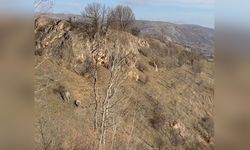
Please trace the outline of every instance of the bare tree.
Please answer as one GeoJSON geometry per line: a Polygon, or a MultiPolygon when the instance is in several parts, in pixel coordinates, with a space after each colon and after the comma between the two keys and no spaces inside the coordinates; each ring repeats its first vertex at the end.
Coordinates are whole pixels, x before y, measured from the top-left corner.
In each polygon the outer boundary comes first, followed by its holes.
{"type": "Polygon", "coordinates": [[[108,21],[112,26],[112,28],[118,29],[124,31],[128,30],[131,25],[135,22],[135,16],[132,10],[129,6],[125,6],[119,5],[111,11],[109,17],[108,21]]]}
{"type": "Polygon", "coordinates": [[[43,13],[47,13],[51,12],[54,6],[54,1],[52,0],[35,0],[34,3],[34,8],[36,12],[43,13]]]}
{"type": "Polygon", "coordinates": [[[104,28],[107,27],[106,24],[108,11],[109,11],[108,7],[105,6],[98,3],[91,3],[93,4],[88,4],[85,8],[82,13],[82,15],[87,21],[90,25],[94,37],[96,34],[97,33],[102,33],[108,29],[104,28]]]}
{"type": "Polygon", "coordinates": [[[93,88],[95,104],[94,113],[94,127],[98,132],[98,139],[99,143],[98,145],[99,149],[104,149],[106,141],[107,136],[107,130],[113,130],[113,134],[112,138],[108,139],[107,140],[112,142],[111,146],[115,144],[113,143],[116,132],[117,124],[115,121],[117,116],[112,111],[116,111],[119,109],[115,109],[116,106],[127,100],[127,96],[120,98],[117,97],[116,93],[122,83],[126,81],[129,67],[127,66],[128,59],[134,59],[133,53],[127,51],[120,48],[118,43],[116,43],[116,48],[108,50],[105,55],[107,60],[105,66],[109,72],[108,76],[109,76],[106,83],[104,92],[104,96],[98,94],[104,91],[99,89],[98,90],[97,86],[99,78],[98,77],[98,55],[99,49],[92,53],[94,64],[94,69],[92,73],[93,81],[93,88]]]}

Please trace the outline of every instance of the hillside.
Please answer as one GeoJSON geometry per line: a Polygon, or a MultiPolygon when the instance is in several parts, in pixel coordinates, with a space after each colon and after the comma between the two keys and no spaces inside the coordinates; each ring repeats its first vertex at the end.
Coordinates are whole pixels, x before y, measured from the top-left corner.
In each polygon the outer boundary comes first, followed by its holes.
{"type": "Polygon", "coordinates": [[[136,21],[136,26],[141,30],[142,34],[158,38],[162,38],[165,40],[169,40],[173,42],[175,42],[202,54],[209,57],[210,56],[214,56],[214,34],[215,34],[213,29],[208,28],[195,25],[181,25],[170,23],[164,22],[144,21],[136,21]]]}
{"type": "Polygon", "coordinates": [[[96,150],[99,142],[100,133],[104,133],[105,140],[103,149],[126,150],[124,149],[139,150],[187,149],[194,150],[214,149],[213,101],[214,89],[214,63],[182,46],[174,42],[163,42],[153,37],[143,36],[138,37],[126,32],[109,30],[106,35],[91,38],[82,23],[70,22],[46,15],[35,17],[35,36],[36,48],[34,52],[35,56],[35,104],[36,108],[35,119],[35,149],[57,150],[55,149],[96,150]],[[103,114],[107,114],[104,126],[105,132],[101,130],[103,114]],[[108,105],[107,112],[103,113],[103,109],[108,105]]]}
{"type": "MultiPolygon", "coordinates": [[[[179,24],[169,23],[170,22],[151,21],[137,20],[135,24],[135,26],[139,28],[144,36],[151,36],[155,38],[167,40],[177,43],[183,46],[191,49],[196,52],[200,53],[209,58],[214,58],[214,43],[215,33],[214,29],[209,28],[196,25],[179,24]]],[[[75,21],[83,21],[83,19],[81,15],[64,14],[50,14],[50,16],[54,16],[64,20],[69,20],[70,16],[75,21]]]]}

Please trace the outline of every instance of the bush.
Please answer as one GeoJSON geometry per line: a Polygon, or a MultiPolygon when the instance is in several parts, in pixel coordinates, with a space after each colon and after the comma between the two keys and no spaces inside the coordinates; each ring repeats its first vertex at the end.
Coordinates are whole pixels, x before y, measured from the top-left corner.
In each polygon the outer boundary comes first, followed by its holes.
{"type": "Polygon", "coordinates": [[[159,114],[154,114],[153,118],[150,119],[151,126],[155,129],[158,130],[159,129],[164,125],[165,121],[165,117],[163,115],[159,114]]]}
{"type": "Polygon", "coordinates": [[[87,58],[82,61],[83,60],[78,60],[77,59],[76,64],[74,69],[76,73],[82,76],[84,76],[88,74],[92,74],[93,70],[94,72],[94,68],[95,68],[91,58],[89,57],[87,57],[87,58]]]}
{"type": "Polygon", "coordinates": [[[206,117],[202,117],[198,122],[199,123],[194,124],[194,128],[198,131],[202,138],[208,143],[210,143],[211,138],[214,137],[214,122],[213,118],[209,116],[204,116],[206,117]]]}
{"type": "Polygon", "coordinates": [[[192,62],[192,71],[195,73],[201,73],[202,71],[202,63],[200,61],[196,60],[192,62]]]}
{"type": "Polygon", "coordinates": [[[187,63],[188,57],[186,52],[184,51],[183,51],[177,56],[178,62],[178,64],[180,67],[186,63],[187,63]]]}
{"type": "Polygon", "coordinates": [[[185,140],[180,134],[180,130],[172,129],[171,128],[170,133],[171,137],[170,138],[171,143],[175,146],[185,145],[183,144],[185,144],[185,140]]]}
{"type": "Polygon", "coordinates": [[[131,29],[131,34],[135,36],[139,36],[140,32],[141,32],[139,28],[135,27],[131,29]]]}
{"type": "Polygon", "coordinates": [[[146,57],[148,56],[148,54],[147,49],[139,49],[139,51],[138,49],[139,53],[146,57]]]}
{"type": "MultiPolygon", "coordinates": [[[[148,64],[153,67],[156,68],[156,66],[159,70],[160,66],[160,61],[156,59],[149,61],[148,64]]],[[[162,63],[161,62],[161,64],[162,64],[162,63]]]]}
{"type": "Polygon", "coordinates": [[[140,82],[138,83],[145,84],[147,83],[149,79],[148,80],[148,76],[144,75],[142,76],[141,74],[138,80],[140,82]]]}
{"type": "Polygon", "coordinates": [[[147,71],[147,70],[146,66],[139,62],[136,63],[136,67],[139,71],[143,72],[147,71]]]}
{"type": "Polygon", "coordinates": [[[82,75],[84,75],[88,73],[92,73],[93,69],[94,69],[94,65],[91,59],[89,58],[85,59],[85,60],[82,65],[81,74],[82,75]]]}

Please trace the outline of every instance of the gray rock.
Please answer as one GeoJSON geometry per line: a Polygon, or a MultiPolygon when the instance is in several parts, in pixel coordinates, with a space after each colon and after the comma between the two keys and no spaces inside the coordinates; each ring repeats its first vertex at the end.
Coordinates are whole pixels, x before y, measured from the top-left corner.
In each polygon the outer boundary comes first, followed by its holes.
{"type": "Polygon", "coordinates": [[[75,104],[76,107],[79,107],[81,105],[81,101],[79,100],[75,100],[74,104],[75,104]]]}

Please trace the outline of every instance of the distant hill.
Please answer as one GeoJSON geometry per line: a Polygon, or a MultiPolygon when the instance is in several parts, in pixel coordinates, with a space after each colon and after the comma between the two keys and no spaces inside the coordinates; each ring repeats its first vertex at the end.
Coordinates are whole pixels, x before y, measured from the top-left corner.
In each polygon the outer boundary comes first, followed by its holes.
{"type": "Polygon", "coordinates": [[[136,26],[140,29],[142,34],[160,38],[164,37],[164,39],[172,41],[182,45],[186,47],[190,48],[194,51],[196,51],[200,52],[206,56],[213,56],[214,54],[214,29],[212,29],[196,25],[192,25],[176,24],[164,22],[150,21],[138,21],[136,22],[136,26]]]}

